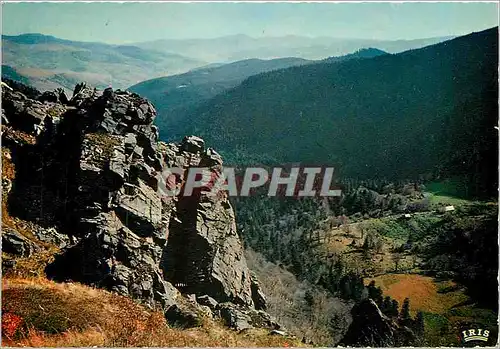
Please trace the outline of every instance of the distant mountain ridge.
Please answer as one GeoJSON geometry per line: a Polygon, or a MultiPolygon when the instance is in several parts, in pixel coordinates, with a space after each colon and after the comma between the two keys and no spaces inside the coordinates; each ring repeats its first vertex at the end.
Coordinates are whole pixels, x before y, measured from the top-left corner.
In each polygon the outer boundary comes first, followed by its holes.
{"type": "Polygon", "coordinates": [[[183,74],[153,79],[131,86],[129,90],[144,96],[151,100],[155,105],[159,114],[156,122],[160,128],[160,134],[163,139],[174,139],[181,136],[178,131],[186,116],[186,112],[212,97],[238,85],[246,78],[258,74],[290,67],[323,62],[339,62],[351,59],[369,58],[388,53],[377,49],[363,49],[348,55],[337,57],[330,57],[320,61],[315,61],[298,58],[284,58],[269,60],[249,59],[223,65],[211,66],[204,68],[199,68],[183,74]]]}
{"type": "Polygon", "coordinates": [[[112,45],[100,43],[72,41],[41,34],[23,34],[15,36],[2,35],[2,48],[3,64],[8,66],[8,78],[18,75],[27,78],[30,84],[42,90],[62,87],[71,90],[75,83],[84,80],[100,88],[106,87],[110,85],[117,88],[125,88],[137,82],[156,76],[161,76],[183,72],[195,67],[205,65],[206,62],[176,54],[150,50],[128,45],[112,45]]]}
{"type": "Polygon", "coordinates": [[[283,57],[300,57],[306,59],[317,60],[332,56],[342,56],[367,47],[375,47],[389,53],[397,53],[411,49],[419,48],[454,38],[452,36],[407,40],[390,40],[356,39],[328,37],[308,37],[291,35],[278,37],[262,37],[256,38],[245,35],[240,34],[210,39],[186,39],[180,40],[168,39],[134,43],[134,45],[142,48],[160,50],[166,52],[175,52],[179,54],[213,62],[230,62],[252,58],[271,59],[283,57]]]}
{"type": "Polygon", "coordinates": [[[343,55],[365,47],[375,47],[390,52],[422,46],[431,42],[438,42],[444,38],[436,38],[408,41],[383,41],[354,39],[310,38],[295,36],[289,36],[269,38],[252,38],[245,35],[236,35],[214,39],[164,40],[123,45],[117,45],[95,42],[74,41],[37,33],[29,33],[18,35],[2,35],[2,46],[3,64],[10,67],[8,76],[25,76],[29,84],[43,90],[63,87],[69,92],[76,83],[83,80],[99,88],[103,88],[111,85],[116,88],[125,88],[134,84],[157,77],[175,75],[203,66],[256,58],[261,59],[271,59],[287,57],[300,57],[306,59],[322,59],[326,57],[343,55]]]}
{"type": "Polygon", "coordinates": [[[335,165],[343,175],[361,178],[412,178],[424,176],[445,176],[458,175],[469,176],[471,192],[496,192],[496,187],[485,188],[485,183],[497,183],[497,132],[494,127],[498,124],[498,27],[437,44],[393,55],[384,55],[369,59],[358,59],[337,63],[310,64],[264,73],[247,78],[241,85],[226,91],[186,113],[178,133],[194,133],[204,137],[224,153],[226,158],[234,163],[244,163],[256,155],[275,159],[281,162],[304,162],[335,165]]]}
{"type": "Polygon", "coordinates": [[[388,54],[388,53],[382,50],[375,48],[362,48],[353,53],[347,54],[343,56],[335,56],[326,58],[320,61],[320,62],[327,63],[332,63],[337,62],[346,61],[350,59],[367,58],[371,58],[383,55],[388,54]]]}
{"type": "Polygon", "coordinates": [[[14,35],[2,35],[2,39],[8,40],[14,42],[21,44],[39,44],[43,43],[46,44],[50,43],[67,44],[77,45],[81,46],[102,45],[108,45],[103,43],[95,42],[88,42],[74,41],[63,39],[58,38],[51,35],[47,35],[38,33],[24,33],[26,34],[14,35]]]}

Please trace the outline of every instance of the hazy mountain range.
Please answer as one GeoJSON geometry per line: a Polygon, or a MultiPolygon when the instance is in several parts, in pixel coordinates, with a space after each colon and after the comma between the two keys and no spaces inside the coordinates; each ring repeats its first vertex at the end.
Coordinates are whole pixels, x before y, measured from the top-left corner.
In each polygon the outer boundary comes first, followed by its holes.
{"type": "Polygon", "coordinates": [[[29,84],[43,90],[59,87],[70,89],[79,81],[86,81],[93,85],[101,88],[111,85],[115,88],[126,88],[139,82],[158,77],[174,75],[211,64],[219,64],[254,58],[261,59],[296,57],[307,59],[324,59],[325,57],[345,55],[363,48],[374,47],[391,53],[420,47],[447,39],[445,37],[415,40],[382,41],[358,39],[315,38],[295,36],[268,38],[254,38],[244,35],[229,36],[213,39],[166,40],[138,43],[131,45],[113,45],[98,43],[71,41],[40,34],[23,34],[15,36],[2,35],[2,50],[4,71],[7,77],[19,77],[29,84]]]}
{"type": "Polygon", "coordinates": [[[425,46],[446,40],[452,37],[442,37],[412,40],[397,40],[393,41],[365,39],[351,39],[328,37],[316,37],[294,36],[253,38],[242,34],[211,39],[165,40],[158,40],[149,42],[137,43],[135,45],[142,48],[160,50],[164,52],[171,52],[212,62],[224,62],[241,60],[253,58],[270,59],[284,57],[300,57],[306,59],[316,60],[331,56],[341,56],[363,48],[374,47],[390,53],[395,53],[425,46]]]}
{"type": "Polygon", "coordinates": [[[125,88],[135,83],[154,77],[176,74],[208,63],[202,61],[177,54],[145,49],[133,46],[71,41],[39,34],[25,34],[17,36],[2,36],[3,74],[6,70],[9,74],[13,73],[23,77],[30,84],[42,90],[63,87],[71,90],[77,82],[85,81],[97,87],[106,87],[110,85],[117,88],[125,88]]]}

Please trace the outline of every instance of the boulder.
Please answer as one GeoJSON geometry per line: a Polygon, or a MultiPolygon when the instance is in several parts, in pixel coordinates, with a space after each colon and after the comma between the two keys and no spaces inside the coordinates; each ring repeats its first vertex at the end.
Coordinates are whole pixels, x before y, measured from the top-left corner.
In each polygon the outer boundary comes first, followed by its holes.
{"type": "Polygon", "coordinates": [[[194,310],[187,307],[181,307],[177,304],[169,307],[165,312],[165,317],[169,325],[173,327],[183,328],[183,329],[187,328],[198,327],[202,325],[202,316],[194,310]]]}
{"type": "Polygon", "coordinates": [[[126,161],[125,148],[124,144],[113,148],[108,167],[109,171],[114,178],[112,179],[116,181],[116,187],[118,188],[122,186],[125,182],[128,176],[130,167],[126,161]]]}
{"type": "Polygon", "coordinates": [[[17,81],[2,77],[1,82],[2,90],[7,90],[20,92],[21,93],[28,98],[35,100],[36,99],[41,95],[41,92],[34,88],[30,86],[28,86],[17,81]]]}
{"type": "Polygon", "coordinates": [[[270,330],[284,330],[284,328],[272,318],[272,316],[265,312],[238,306],[229,302],[218,304],[216,309],[219,315],[228,327],[238,330],[242,330],[252,328],[264,328],[270,330]]]}
{"type": "Polygon", "coordinates": [[[58,232],[55,227],[49,228],[38,227],[32,231],[33,235],[39,240],[56,246],[60,248],[64,248],[70,244],[70,238],[66,235],[58,232]]]}
{"type": "Polygon", "coordinates": [[[51,91],[46,91],[42,93],[42,95],[37,99],[41,102],[50,102],[55,103],[59,102],[58,94],[55,93],[57,92],[51,91]]]}
{"type": "Polygon", "coordinates": [[[249,316],[232,304],[230,303],[220,304],[218,311],[220,316],[228,327],[232,328],[238,331],[253,328],[251,324],[252,320],[249,316]]]}
{"type": "Polygon", "coordinates": [[[203,295],[203,296],[196,297],[196,301],[201,305],[207,306],[208,307],[213,310],[214,309],[217,307],[218,303],[216,300],[211,297],[207,295],[203,295]]]}
{"type": "Polygon", "coordinates": [[[181,149],[189,153],[200,153],[204,151],[205,144],[203,140],[200,138],[196,136],[185,136],[181,143],[181,149]]]}
{"type": "Polygon", "coordinates": [[[8,253],[22,257],[28,257],[35,252],[38,248],[29,240],[18,232],[12,229],[8,228],[4,228],[2,232],[2,252],[8,253]]]}
{"type": "Polygon", "coordinates": [[[12,182],[11,180],[7,178],[3,178],[2,181],[2,191],[5,191],[5,195],[6,193],[7,195],[11,192],[12,188],[12,182]]]}
{"type": "Polygon", "coordinates": [[[60,88],[58,88],[54,91],[57,96],[59,102],[64,105],[68,104],[69,100],[64,89],[60,88]]]}
{"type": "Polygon", "coordinates": [[[44,104],[36,100],[29,99],[23,94],[21,92],[7,89],[2,89],[2,107],[4,110],[5,117],[11,126],[21,131],[31,134],[36,135],[40,134],[43,129],[44,124],[44,120],[49,114],[50,106],[44,104]]]}
{"type": "Polygon", "coordinates": [[[123,188],[118,191],[114,200],[115,211],[122,220],[127,222],[127,226],[140,236],[151,236],[156,235],[157,238],[162,238],[161,232],[162,214],[162,207],[161,200],[154,190],[139,179],[139,184],[135,185],[127,183],[125,188],[123,188]]]}
{"type": "Polygon", "coordinates": [[[253,327],[260,328],[265,328],[271,330],[284,330],[284,327],[277,322],[271,315],[266,312],[261,310],[250,309],[246,310],[246,314],[251,318],[251,323],[253,327]]]}
{"type": "Polygon", "coordinates": [[[260,310],[266,310],[267,306],[266,298],[263,292],[260,287],[257,277],[254,273],[251,273],[251,287],[252,299],[254,303],[255,309],[260,310]]]}
{"type": "Polygon", "coordinates": [[[61,255],[57,256],[54,262],[48,266],[46,271],[49,277],[61,281],[72,280],[103,287],[138,300],[145,304],[152,306],[157,305],[175,304],[175,299],[178,295],[177,291],[165,280],[159,267],[162,249],[151,240],[138,236],[125,226],[114,213],[100,213],[97,217],[84,219],[86,235],[76,244],[66,249],[61,255]]]}
{"type": "MultiPolygon", "coordinates": [[[[173,284],[181,285],[183,292],[196,294],[198,296],[208,295],[220,303],[229,302],[245,306],[253,307],[250,272],[246,263],[241,242],[236,230],[234,212],[226,196],[210,195],[207,190],[198,190],[191,196],[184,196],[176,197],[174,201],[175,207],[170,218],[168,242],[165,251],[164,268],[166,278],[173,284]]],[[[179,146],[159,145],[163,160],[168,167],[187,169],[197,167],[208,167],[213,173],[215,177],[221,173],[222,169],[220,157],[214,151],[198,152],[204,148],[204,142],[197,137],[187,137],[179,146]],[[187,152],[186,148],[196,152],[187,152]]],[[[165,179],[163,185],[168,182],[171,187],[186,180],[187,170],[173,182],[165,179]]]]}
{"type": "Polygon", "coordinates": [[[90,104],[95,99],[96,95],[96,90],[87,85],[85,82],[83,82],[76,85],[74,90],[72,98],[69,100],[68,104],[72,106],[79,107],[85,104],[90,104]]]}
{"type": "Polygon", "coordinates": [[[165,252],[164,268],[167,279],[174,284],[182,284],[185,292],[211,296],[218,302],[232,302],[243,305],[253,306],[250,275],[243,253],[243,248],[237,234],[234,218],[234,213],[228,201],[212,197],[204,196],[200,197],[192,196],[179,198],[175,212],[175,219],[171,220],[169,228],[169,237],[165,252]]]}

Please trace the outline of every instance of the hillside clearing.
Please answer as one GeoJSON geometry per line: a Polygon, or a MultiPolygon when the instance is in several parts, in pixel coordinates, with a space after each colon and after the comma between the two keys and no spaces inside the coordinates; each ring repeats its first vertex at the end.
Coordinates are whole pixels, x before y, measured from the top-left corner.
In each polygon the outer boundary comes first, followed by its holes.
{"type": "Polygon", "coordinates": [[[379,285],[386,296],[396,299],[401,305],[405,298],[409,298],[411,303],[410,312],[414,314],[419,311],[441,314],[445,313],[455,306],[469,299],[464,293],[463,288],[457,288],[455,283],[451,281],[437,281],[432,277],[415,274],[386,274],[373,278],[368,278],[364,280],[367,285],[373,279],[378,287],[379,285]]]}

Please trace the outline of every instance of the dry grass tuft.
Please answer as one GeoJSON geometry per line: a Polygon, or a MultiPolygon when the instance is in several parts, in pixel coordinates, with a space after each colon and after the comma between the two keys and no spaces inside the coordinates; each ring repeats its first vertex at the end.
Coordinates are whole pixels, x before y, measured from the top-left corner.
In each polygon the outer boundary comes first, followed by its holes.
{"type": "Polygon", "coordinates": [[[45,269],[47,265],[54,261],[55,256],[60,249],[52,247],[51,248],[45,249],[35,253],[28,257],[15,257],[15,258],[4,253],[2,255],[2,260],[8,260],[12,259],[16,262],[13,267],[2,272],[4,276],[12,278],[37,278],[45,276],[45,269]]]}
{"type": "Polygon", "coordinates": [[[11,155],[10,151],[6,148],[2,148],[2,179],[6,179],[13,180],[15,177],[15,167],[12,161],[11,155]]]}
{"type": "Polygon", "coordinates": [[[11,126],[2,125],[2,133],[3,133],[2,137],[5,137],[6,140],[10,140],[22,144],[28,145],[32,145],[36,144],[36,137],[25,132],[18,130],[13,129],[11,126]]]}
{"type": "Polygon", "coordinates": [[[104,152],[100,155],[104,158],[109,158],[111,155],[115,147],[119,145],[121,141],[119,137],[102,133],[90,133],[86,135],[85,134],[85,138],[91,142],[91,144],[95,145],[101,148],[104,152]]]}

